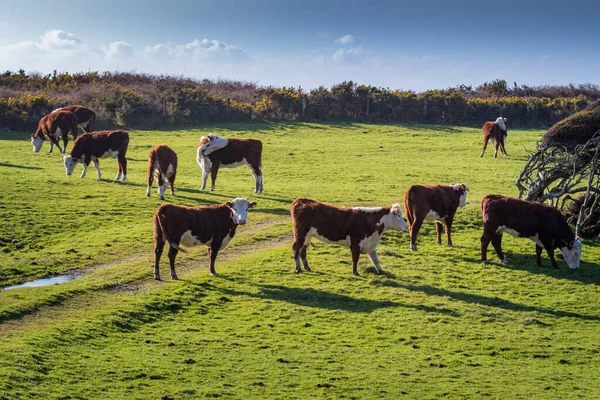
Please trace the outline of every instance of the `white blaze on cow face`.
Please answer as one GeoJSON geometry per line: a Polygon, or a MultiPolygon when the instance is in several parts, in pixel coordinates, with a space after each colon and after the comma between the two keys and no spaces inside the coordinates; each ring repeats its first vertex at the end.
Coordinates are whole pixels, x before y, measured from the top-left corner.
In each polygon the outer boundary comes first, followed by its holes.
{"type": "Polygon", "coordinates": [[[38,152],[40,151],[44,140],[39,136],[37,136],[33,137],[32,135],[31,142],[33,148],[33,152],[37,153],[38,152]]]}
{"type": "Polygon", "coordinates": [[[75,167],[77,163],[70,154],[67,156],[63,157],[62,161],[66,169],[66,172],[67,176],[71,176],[73,174],[75,167]]]}
{"type": "Polygon", "coordinates": [[[450,187],[451,186],[455,189],[453,190],[458,190],[462,188],[464,185],[464,191],[459,200],[459,207],[464,207],[466,204],[467,193],[469,189],[468,189],[467,185],[461,184],[452,185],[451,183],[450,187]]]}
{"type": "Polygon", "coordinates": [[[566,262],[571,269],[578,269],[580,266],[580,262],[582,251],[582,244],[580,240],[576,238],[570,250],[567,246],[560,248],[560,249],[566,262]]]}
{"type": "Polygon", "coordinates": [[[199,149],[204,155],[208,155],[215,151],[227,146],[228,140],[209,133],[208,137],[201,137],[200,141],[201,145],[200,145],[199,149]]]}
{"type": "Polygon", "coordinates": [[[250,202],[244,198],[236,198],[229,202],[225,204],[233,211],[232,219],[235,224],[247,224],[248,210],[256,205],[256,202],[250,202]]]}

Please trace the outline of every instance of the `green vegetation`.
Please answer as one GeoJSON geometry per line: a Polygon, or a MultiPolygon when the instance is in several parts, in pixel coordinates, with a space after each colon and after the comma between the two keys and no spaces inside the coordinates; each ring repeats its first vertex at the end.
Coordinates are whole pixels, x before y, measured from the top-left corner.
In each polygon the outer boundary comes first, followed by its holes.
{"type": "MultiPolygon", "coordinates": [[[[473,128],[415,125],[320,124],[295,122],[218,125],[214,128],[179,131],[131,131],[128,183],[96,180],[93,168],[84,179],[66,176],[58,154],[32,153],[28,132],[2,134],[0,162],[0,287],[67,271],[81,276],[66,284],[0,292],[0,399],[30,399],[349,398],[600,398],[600,294],[600,242],[586,241],[580,270],[570,271],[561,259],[559,270],[535,266],[534,244],[526,240],[504,238],[509,265],[479,263],[480,199],[488,193],[517,194],[513,183],[528,156],[523,147],[533,150],[543,131],[511,130],[506,148],[511,157],[480,157],[481,131],[473,128]],[[467,207],[458,210],[453,234],[454,248],[435,245],[435,226],[427,223],[421,231],[418,253],[410,253],[408,234],[388,231],[378,249],[386,276],[378,276],[364,255],[359,264],[360,277],[352,277],[349,249],[318,242],[307,251],[313,273],[295,274],[291,254],[289,205],[296,196],[306,196],[341,205],[374,206],[402,202],[403,191],[412,183],[466,183],[470,188],[467,207]],[[152,214],[160,203],[155,187],[150,198],[145,197],[147,154],[152,144],[167,143],[178,153],[180,164],[176,183],[177,197],[166,195],[168,201],[190,205],[203,205],[243,196],[259,202],[228,248],[217,259],[218,278],[208,276],[206,250],[199,247],[177,256],[179,281],[153,281],[152,214]],[[216,192],[199,192],[201,174],[194,157],[199,137],[210,132],[225,136],[260,138],[263,142],[265,193],[253,195],[254,181],[248,168],[220,170],[216,192]]],[[[117,170],[116,159],[100,160],[103,176],[112,178],[117,170]]],[[[168,258],[162,259],[163,276],[168,276],[168,258]]]]}

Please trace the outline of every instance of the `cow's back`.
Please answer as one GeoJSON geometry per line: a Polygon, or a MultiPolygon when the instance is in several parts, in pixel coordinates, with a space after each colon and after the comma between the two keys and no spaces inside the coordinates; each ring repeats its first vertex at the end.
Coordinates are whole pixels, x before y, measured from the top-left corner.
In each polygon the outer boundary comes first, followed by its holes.
{"type": "Polygon", "coordinates": [[[215,151],[207,156],[211,159],[218,159],[220,163],[225,165],[229,164],[233,164],[241,162],[245,159],[250,162],[252,158],[260,158],[262,151],[262,143],[260,140],[252,139],[247,139],[227,138],[228,142],[226,146],[221,149],[215,151]]]}
{"type": "Polygon", "coordinates": [[[453,190],[451,187],[442,185],[412,185],[405,193],[404,197],[405,207],[405,212],[411,214],[411,217],[419,213],[433,211],[443,217],[447,214],[449,209],[456,209],[458,206],[458,202],[451,192],[453,190]]]}

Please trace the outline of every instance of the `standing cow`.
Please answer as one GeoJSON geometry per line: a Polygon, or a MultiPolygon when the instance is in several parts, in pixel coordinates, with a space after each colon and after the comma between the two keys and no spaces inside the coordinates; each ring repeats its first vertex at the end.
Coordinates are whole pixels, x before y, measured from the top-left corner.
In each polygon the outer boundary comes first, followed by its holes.
{"type": "Polygon", "coordinates": [[[178,279],[175,270],[175,260],[181,245],[188,247],[203,245],[208,246],[208,255],[210,259],[210,274],[216,277],[215,262],[218,252],[225,249],[234,236],[238,225],[247,223],[248,210],[256,205],[256,202],[250,202],[244,198],[235,198],[230,202],[204,207],[191,207],[168,204],[161,205],[154,214],[154,251],[155,255],[154,278],[160,280],[159,264],[165,244],[168,243],[170,247],[168,255],[170,263],[170,271],[172,279],[178,279]]]}
{"type": "Polygon", "coordinates": [[[172,195],[175,196],[174,185],[177,169],[177,155],[170,147],[164,144],[153,146],[149,154],[148,160],[147,183],[148,181],[146,196],[150,196],[151,188],[155,176],[158,184],[158,192],[161,200],[165,200],[164,195],[167,186],[170,186],[172,195]]]}
{"type": "Polygon", "coordinates": [[[306,198],[298,198],[291,204],[292,227],[294,239],[293,250],[296,272],[301,273],[300,258],[306,271],[311,271],[306,256],[307,248],[313,237],[328,243],[338,244],[350,248],[352,257],[352,273],[358,277],[357,263],[361,254],[367,254],[375,267],[378,275],[383,273],[377,256],[376,249],[381,237],[386,230],[390,229],[406,231],[408,227],[402,216],[402,212],[398,203],[388,207],[364,208],[366,207],[342,208],[306,198]]]}
{"type": "Polygon", "coordinates": [[[437,237],[436,244],[441,245],[442,223],[446,225],[447,245],[452,248],[451,231],[452,225],[455,214],[458,208],[466,206],[466,199],[468,188],[465,184],[457,184],[455,185],[411,185],[404,195],[404,202],[406,214],[410,228],[410,247],[412,251],[417,251],[416,241],[420,229],[424,221],[435,221],[437,237]]]}
{"type": "Polygon", "coordinates": [[[78,127],[81,127],[85,134],[86,133],[93,132],[96,115],[95,112],[85,107],[78,105],[70,105],[54,110],[53,113],[59,111],[68,111],[72,112],[76,115],[78,123],[78,127]]]}
{"type": "Polygon", "coordinates": [[[505,144],[507,137],[507,118],[498,117],[495,121],[489,121],[485,123],[482,129],[483,139],[484,139],[482,153],[481,151],[480,157],[483,157],[489,140],[491,140],[494,147],[495,148],[494,157],[497,157],[499,147],[503,155],[507,156],[505,148],[505,144]]]}
{"type": "Polygon", "coordinates": [[[64,110],[50,113],[40,119],[36,132],[32,135],[31,140],[33,151],[37,153],[40,151],[44,141],[50,141],[50,148],[48,153],[52,153],[54,145],[58,147],[61,153],[65,153],[68,141],[68,134],[71,133],[75,139],[77,138],[78,130],[77,126],[78,122],[76,115],[72,112],[64,110]],[[58,141],[62,137],[64,148],[61,148],[58,141]]]}
{"type": "Polygon", "coordinates": [[[129,134],[125,131],[116,130],[118,131],[101,131],[83,134],[76,139],[73,147],[69,155],[63,158],[63,163],[66,169],[66,175],[71,176],[77,163],[83,163],[83,169],[81,178],[85,177],[90,162],[93,162],[97,172],[98,179],[102,179],[98,159],[102,158],[115,157],[118,159],[118,173],[116,176],[115,181],[119,180],[122,175],[122,180],[125,181],[127,172],[127,162],[126,157],[129,141],[129,134]]]}
{"type": "Polygon", "coordinates": [[[487,249],[490,242],[502,264],[509,264],[502,250],[502,234],[507,233],[511,236],[530,239],[536,246],[536,264],[541,267],[541,252],[545,249],[554,268],[559,268],[554,256],[554,249],[559,248],[565,260],[571,269],[579,268],[582,249],[582,242],[575,237],[564,216],[559,210],[541,203],[526,201],[500,195],[486,195],[481,203],[481,208],[483,220],[483,233],[481,239],[481,262],[487,262],[487,249]]]}
{"type": "Polygon", "coordinates": [[[250,168],[255,179],[255,193],[262,193],[263,189],[262,168],[262,143],[260,140],[250,139],[221,138],[215,135],[210,134],[200,139],[200,145],[197,151],[197,161],[203,172],[203,181],[201,190],[205,189],[209,173],[211,176],[211,186],[210,190],[214,191],[218,171],[220,166],[232,168],[245,164],[250,168]]]}

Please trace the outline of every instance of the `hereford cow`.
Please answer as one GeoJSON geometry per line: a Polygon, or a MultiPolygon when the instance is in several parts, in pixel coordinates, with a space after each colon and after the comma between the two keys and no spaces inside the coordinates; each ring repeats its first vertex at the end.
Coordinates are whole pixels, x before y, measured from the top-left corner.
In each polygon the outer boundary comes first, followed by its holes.
{"type": "Polygon", "coordinates": [[[554,256],[554,249],[559,248],[565,260],[571,269],[579,268],[582,249],[582,243],[573,233],[562,213],[553,207],[540,203],[516,199],[499,195],[488,195],[481,201],[481,207],[484,226],[484,230],[481,239],[481,256],[482,262],[487,262],[487,249],[490,242],[502,264],[509,264],[502,250],[502,234],[507,232],[510,236],[527,238],[536,244],[536,264],[541,267],[541,252],[545,249],[554,268],[559,268],[554,256]]]}
{"type": "Polygon", "coordinates": [[[256,202],[250,202],[244,198],[235,198],[230,202],[204,207],[190,207],[171,204],[165,204],[159,207],[154,215],[154,251],[155,255],[154,278],[160,280],[159,264],[165,243],[170,245],[168,256],[170,263],[170,271],[172,279],[177,279],[175,268],[175,259],[181,245],[188,247],[203,245],[208,246],[208,255],[210,259],[210,274],[216,277],[215,262],[218,252],[225,249],[234,236],[238,225],[247,223],[248,210],[256,205],[256,202]]]}
{"type": "Polygon", "coordinates": [[[505,148],[505,144],[507,137],[507,118],[498,117],[495,122],[490,121],[485,123],[482,129],[483,137],[484,141],[483,144],[483,148],[480,157],[483,157],[489,140],[491,140],[494,147],[495,148],[494,157],[497,157],[499,147],[503,155],[507,156],[505,148]]]}
{"type": "Polygon", "coordinates": [[[81,127],[85,134],[86,133],[93,132],[96,115],[95,112],[85,107],[78,105],[70,105],[54,110],[53,113],[59,111],[68,111],[72,112],[76,115],[78,123],[78,127],[81,127]]]}
{"type": "Polygon", "coordinates": [[[466,198],[468,190],[467,186],[463,184],[457,184],[455,185],[411,185],[404,195],[404,200],[405,210],[410,229],[410,247],[412,251],[417,251],[416,241],[420,229],[424,221],[435,221],[437,237],[436,244],[441,245],[442,223],[446,226],[447,245],[452,248],[451,231],[454,216],[458,207],[464,207],[466,204],[466,198]]]}
{"type": "Polygon", "coordinates": [[[377,274],[383,273],[377,256],[376,249],[382,235],[388,229],[407,231],[407,225],[402,216],[402,212],[398,204],[387,207],[366,208],[362,207],[342,208],[305,198],[298,198],[291,204],[292,227],[294,239],[293,249],[296,271],[301,274],[300,260],[301,258],[305,271],[311,271],[306,256],[307,247],[313,237],[328,243],[339,244],[351,249],[353,269],[353,274],[358,276],[357,264],[361,253],[367,255],[375,266],[377,274]]]}
{"type": "Polygon", "coordinates": [[[148,183],[146,196],[150,196],[152,184],[155,177],[158,183],[158,190],[161,200],[165,200],[164,195],[167,186],[170,186],[172,195],[175,196],[174,188],[174,184],[177,168],[177,155],[171,148],[164,144],[153,146],[149,154],[148,161],[148,183]]]}
{"type": "Polygon", "coordinates": [[[205,190],[209,172],[211,176],[211,191],[215,190],[215,183],[217,176],[218,170],[220,166],[232,168],[245,164],[250,168],[255,179],[255,193],[262,193],[263,189],[262,168],[262,145],[261,141],[253,139],[238,139],[232,138],[224,139],[210,133],[209,135],[200,139],[200,145],[197,151],[197,161],[203,172],[203,181],[201,190],[205,190]]]}
{"type": "Polygon", "coordinates": [[[77,136],[77,127],[78,121],[76,116],[73,112],[67,111],[57,111],[46,115],[40,119],[36,132],[32,135],[31,140],[34,152],[39,152],[44,141],[50,141],[50,146],[49,153],[51,153],[55,144],[58,147],[61,153],[65,153],[68,141],[68,134],[71,133],[75,139],[77,136]],[[61,149],[58,141],[61,136],[65,147],[61,149]]]}
{"type": "Polygon", "coordinates": [[[122,181],[126,181],[127,167],[126,153],[128,148],[129,136],[127,132],[118,130],[116,131],[101,131],[90,133],[85,133],[77,138],[69,155],[63,158],[63,163],[65,166],[67,175],[71,176],[77,164],[82,162],[83,168],[81,179],[85,176],[90,162],[93,162],[97,172],[98,179],[102,179],[98,159],[110,157],[116,157],[118,160],[118,173],[116,176],[115,181],[122,177],[122,181]]]}

